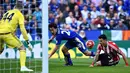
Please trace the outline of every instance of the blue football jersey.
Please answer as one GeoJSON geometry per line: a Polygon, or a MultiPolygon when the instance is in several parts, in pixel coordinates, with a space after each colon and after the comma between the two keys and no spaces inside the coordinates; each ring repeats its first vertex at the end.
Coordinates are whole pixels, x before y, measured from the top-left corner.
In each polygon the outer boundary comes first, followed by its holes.
{"type": "Polygon", "coordinates": [[[70,49],[75,48],[73,47],[78,47],[81,52],[83,52],[87,50],[84,40],[75,32],[71,30],[58,29],[56,36],[56,45],[60,45],[62,40],[67,40],[67,42],[65,44],[66,47],[70,49]]]}
{"type": "Polygon", "coordinates": [[[71,40],[75,38],[75,37],[79,35],[75,32],[70,30],[58,29],[58,31],[56,35],[56,45],[60,45],[62,40],[71,40]]]}

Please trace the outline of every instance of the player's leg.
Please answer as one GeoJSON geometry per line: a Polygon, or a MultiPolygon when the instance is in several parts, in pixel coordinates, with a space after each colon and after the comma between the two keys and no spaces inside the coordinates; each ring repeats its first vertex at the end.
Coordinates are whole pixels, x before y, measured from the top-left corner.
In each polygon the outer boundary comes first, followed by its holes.
{"type": "Polygon", "coordinates": [[[70,53],[68,52],[69,48],[68,50],[66,46],[63,46],[62,51],[64,55],[64,59],[66,63],[65,65],[68,66],[72,66],[73,65],[70,55],[70,53]]]}
{"type": "Polygon", "coordinates": [[[72,48],[77,44],[75,44],[71,41],[67,41],[64,46],[63,45],[62,51],[64,55],[64,57],[66,64],[64,65],[68,66],[72,66],[73,65],[70,55],[70,53],[68,52],[70,48],[72,48]]]}
{"type": "Polygon", "coordinates": [[[33,71],[33,70],[26,68],[25,61],[26,63],[26,52],[25,48],[22,43],[16,36],[11,34],[7,34],[7,36],[6,34],[4,38],[6,38],[4,40],[7,45],[12,48],[18,48],[20,52],[20,61],[21,71],[33,71]]]}
{"type": "Polygon", "coordinates": [[[89,56],[95,56],[95,53],[91,51],[88,51],[88,50],[83,39],[79,38],[77,38],[75,39],[76,43],[76,44],[78,48],[84,55],[89,56]]]}
{"type": "Polygon", "coordinates": [[[95,56],[95,52],[86,50],[87,51],[83,51],[83,54],[87,56],[95,56]]]}
{"type": "Polygon", "coordinates": [[[96,63],[97,66],[112,66],[108,64],[110,63],[109,62],[110,58],[109,60],[109,55],[105,53],[101,54],[100,54],[97,62],[96,63]]]}

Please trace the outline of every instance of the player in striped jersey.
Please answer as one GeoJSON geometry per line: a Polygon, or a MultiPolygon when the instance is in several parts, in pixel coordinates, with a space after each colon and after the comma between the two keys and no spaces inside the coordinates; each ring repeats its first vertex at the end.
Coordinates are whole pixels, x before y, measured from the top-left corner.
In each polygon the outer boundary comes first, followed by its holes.
{"type": "Polygon", "coordinates": [[[114,42],[110,41],[107,41],[107,39],[106,35],[103,34],[99,36],[99,43],[97,47],[97,51],[95,56],[94,59],[94,60],[90,66],[90,67],[94,67],[95,62],[97,65],[98,66],[110,66],[118,64],[118,63],[120,59],[119,55],[121,55],[122,56],[124,61],[127,67],[128,65],[128,61],[125,55],[114,42]],[[101,54],[100,55],[101,50],[105,52],[101,54]]]}

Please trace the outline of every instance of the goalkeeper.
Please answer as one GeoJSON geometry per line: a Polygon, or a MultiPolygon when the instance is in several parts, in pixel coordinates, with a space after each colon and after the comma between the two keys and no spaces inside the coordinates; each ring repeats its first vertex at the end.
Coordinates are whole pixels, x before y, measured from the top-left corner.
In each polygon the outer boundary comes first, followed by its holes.
{"type": "Polygon", "coordinates": [[[15,8],[12,10],[7,11],[3,16],[0,22],[0,55],[3,51],[4,49],[4,43],[6,43],[8,47],[14,48],[18,48],[20,52],[20,61],[21,71],[34,71],[30,69],[29,69],[25,66],[26,58],[26,53],[25,48],[21,41],[16,37],[15,32],[18,26],[20,26],[20,31],[21,31],[23,36],[27,43],[30,50],[31,50],[32,45],[29,43],[27,34],[24,24],[24,17],[20,10],[21,10],[23,6],[22,5],[22,1],[17,1],[16,4],[15,8]]]}

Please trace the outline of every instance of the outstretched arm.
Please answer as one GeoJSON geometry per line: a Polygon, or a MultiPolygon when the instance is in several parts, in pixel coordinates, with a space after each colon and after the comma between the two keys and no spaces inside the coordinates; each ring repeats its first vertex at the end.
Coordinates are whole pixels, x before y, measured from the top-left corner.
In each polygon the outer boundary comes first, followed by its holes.
{"type": "Polygon", "coordinates": [[[127,67],[128,65],[129,67],[128,61],[124,53],[120,50],[119,50],[121,55],[122,55],[124,61],[127,67]]]}
{"type": "Polygon", "coordinates": [[[48,42],[49,44],[55,37],[55,35],[52,35],[48,42]]]}
{"type": "Polygon", "coordinates": [[[99,57],[99,53],[96,53],[96,54],[92,63],[90,66],[90,67],[94,67],[94,65],[97,61],[99,57]]]}
{"type": "Polygon", "coordinates": [[[49,56],[49,58],[58,50],[59,46],[60,45],[56,45],[55,47],[49,56]]]}

